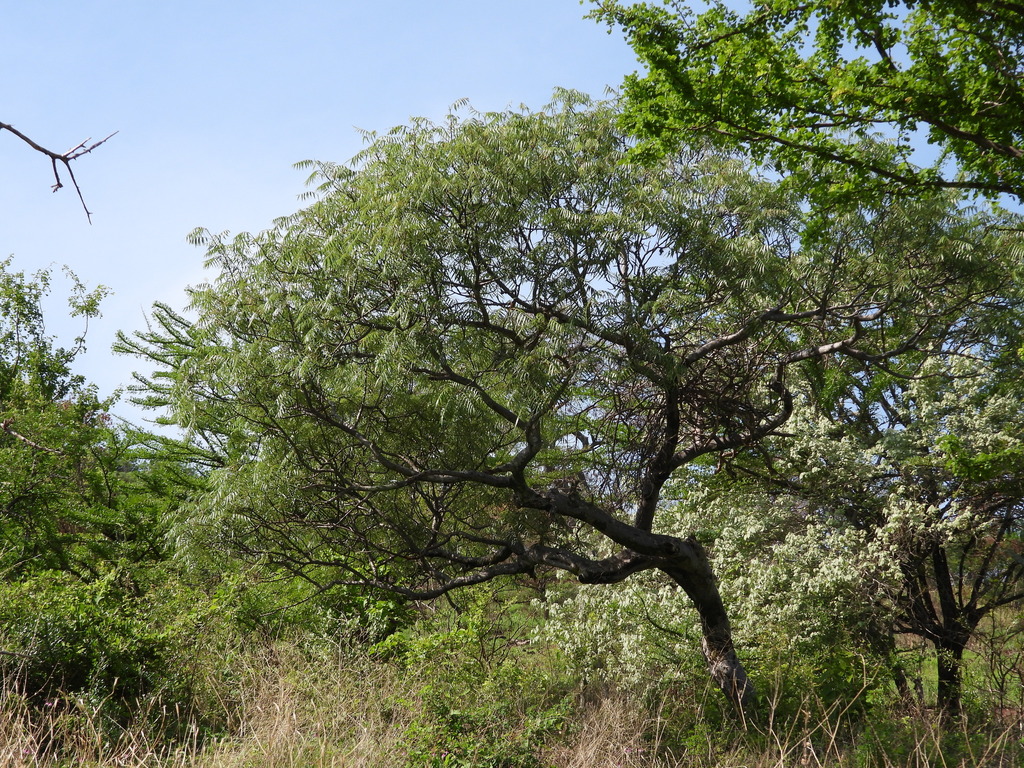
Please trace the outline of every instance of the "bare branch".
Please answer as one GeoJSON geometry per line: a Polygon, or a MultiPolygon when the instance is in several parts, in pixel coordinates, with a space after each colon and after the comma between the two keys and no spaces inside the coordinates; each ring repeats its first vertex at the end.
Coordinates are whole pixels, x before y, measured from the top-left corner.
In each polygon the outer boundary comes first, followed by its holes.
{"type": "Polygon", "coordinates": [[[86,139],[63,153],[59,153],[45,148],[9,124],[0,122],[0,130],[7,130],[22,140],[35,150],[50,158],[55,181],[52,187],[52,191],[56,192],[64,186],[61,180],[58,163],[64,166],[73,185],[90,224],[92,214],[85,202],[82,192],[70,163],[82,156],[90,153],[116,135],[117,131],[96,142],[90,144],[91,139],[86,139]]]}

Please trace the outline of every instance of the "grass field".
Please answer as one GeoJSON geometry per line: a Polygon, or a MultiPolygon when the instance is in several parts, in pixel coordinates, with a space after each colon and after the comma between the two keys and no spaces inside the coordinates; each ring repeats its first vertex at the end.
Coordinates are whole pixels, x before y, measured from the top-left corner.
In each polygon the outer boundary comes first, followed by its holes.
{"type": "MultiPolygon", "coordinates": [[[[195,681],[195,701],[191,710],[161,704],[158,696],[141,703],[130,721],[115,722],[104,711],[104,702],[72,697],[58,698],[33,708],[13,680],[7,679],[0,706],[0,765],[11,768],[71,766],[189,768],[319,768],[329,766],[464,768],[646,768],[684,766],[704,768],[788,768],[792,766],[897,767],[1024,765],[1019,683],[1015,705],[985,711],[975,683],[984,679],[980,653],[972,658],[971,719],[940,725],[931,707],[896,701],[882,690],[827,705],[810,693],[801,699],[793,690],[764,691],[761,723],[742,725],[722,711],[718,695],[697,680],[655,681],[643,688],[585,682],[566,668],[555,650],[516,640],[493,639],[489,645],[460,644],[466,636],[426,636],[413,652],[387,658],[323,642],[267,641],[233,654],[228,667],[206,658],[195,681]]],[[[920,654],[923,670],[928,668],[927,654],[920,654]]]]}

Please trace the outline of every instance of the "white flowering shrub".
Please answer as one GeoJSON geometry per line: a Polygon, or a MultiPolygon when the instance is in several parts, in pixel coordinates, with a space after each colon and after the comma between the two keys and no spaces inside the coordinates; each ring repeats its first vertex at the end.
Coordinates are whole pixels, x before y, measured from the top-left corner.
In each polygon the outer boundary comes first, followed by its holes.
{"type": "Polygon", "coordinates": [[[685,594],[658,571],[647,571],[617,585],[575,586],[563,599],[547,603],[547,619],[537,630],[539,638],[557,644],[574,670],[585,679],[593,681],[611,681],[628,686],[643,686],[651,682],[694,677],[704,680],[704,660],[700,651],[700,631],[697,615],[685,594]]]}
{"type": "MultiPolygon", "coordinates": [[[[982,363],[965,357],[923,371],[919,378],[893,384],[859,415],[871,428],[857,430],[803,400],[786,428],[788,436],[775,438],[753,457],[739,457],[729,469],[695,467],[695,482],[681,481],[664,532],[680,536],[696,535],[708,548],[733,625],[736,646],[766,672],[798,660],[820,685],[830,664],[854,687],[871,685],[873,664],[893,663],[894,635],[957,632],[968,623],[953,612],[980,616],[1015,593],[993,588],[995,580],[1021,580],[1019,500],[1024,494],[1017,467],[1024,468],[1021,403],[1014,393],[993,388],[991,374],[982,363]],[[935,591],[955,591],[956,584],[942,584],[943,579],[976,588],[960,591],[928,627],[916,613],[935,591]],[[997,505],[985,493],[1002,494],[997,505]],[[950,573],[935,571],[945,561],[950,573]],[[864,670],[856,672],[858,655],[864,670]]],[[[551,619],[541,632],[558,643],[573,662],[593,676],[632,682],[672,679],[699,662],[697,618],[685,596],[652,571],[619,586],[583,588],[551,610],[551,619]]]]}

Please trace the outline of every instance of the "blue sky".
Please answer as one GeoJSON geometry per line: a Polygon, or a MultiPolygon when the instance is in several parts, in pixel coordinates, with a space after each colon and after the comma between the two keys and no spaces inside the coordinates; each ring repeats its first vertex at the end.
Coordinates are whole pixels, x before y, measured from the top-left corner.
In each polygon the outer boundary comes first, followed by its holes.
{"type": "MultiPolygon", "coordinates": [[[[0,256],[14,255],[13,268],[27,271],[68,264],[88,285],[105,284],[113,292],[88,334],[88,352],[77,367],[106,394],[127,383],[141,362],[109,353],[116,331],[144,328],[146,312],[155,300],[183,307],[186,286],[204,280],[203,252],[186,244],[185,237],[196,226],[233,232],[264,229],[274,218],[297,210],[305,176],[291,165],[304,159],[345,161],[363,146],[356,128],[383,131],[414,116],[443,117],[451,103],[466,97],[479,110],[544,106],[556,87],[574,88],[600,97],[638,67],[622,37],[583,17],[590,7],[575,0],[378,0],[374,2],[310,0],[155,3],[141,0],[0,0],[0,48],[4,71],[0,81],[0,117],[51,150],[64,151],[85,138],[119,134],[74,167],[94,220],[89,225],[72,188],[52,194],[49,162],[6,131],[0,134],[0,256]]],[[[59,303],[49,308],[48,329],[68,342],[81,328],[62,321],[59,303]]],[[[115,411],[138,421],[139,413],[122,405],[115,411]]]]}

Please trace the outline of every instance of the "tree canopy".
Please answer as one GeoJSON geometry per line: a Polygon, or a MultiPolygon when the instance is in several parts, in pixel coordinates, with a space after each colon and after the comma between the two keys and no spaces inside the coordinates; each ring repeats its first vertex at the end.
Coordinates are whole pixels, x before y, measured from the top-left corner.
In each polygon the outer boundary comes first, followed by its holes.
{"type": "MultiPolygon", "coordinates": [[[[140,447],[143,440],[134,430],[119,425],[109,413],[114,399],[101,399],[93,386],[71,371],[75,359],[84,348],[85,331],[67,348],[58,346],[46,330],[42,303],[51,289],[52,274],[45,270],[29,275],[12,270],[10,260],[0,261],[0,542],[0,572],[10,579],[55,570],[86,582],[98,578],[97,561],[136,561],[157,556],[162,550],[162,526],[154,522],[168,505],[153,492],[160,484],[156,473],[141,471],[140,447]]],[[[106,287],[89,290],[67,269],[73,287],[68,300],[72,315],[87,319],[97,316],[106,287]]]]}
{"type": "Polygon", "coordinates": [[[787,0],[762,0],[739,12],[733,3],[713,0],[699,13],[686,2],[646,3],[599,2],[594,16],[622,29],[648,72],[625,80],[626,123],[648,152],[663,153],[694,131],[714,140],[745,147],[754,156],[787,172],[813,176],[813,183],[853,190],[878,182],[899,188],[951,188],[1024,199],[1024,5],[1013,2],[886,0],[794,3],[787,0]],[[934,162],[913,156],[924,140],[937,147],[941,156],[934,162]],[[884,142],[865,141],[880,134],[884,142]]]}
{"type": "Polygon", "coordinates": [[[804,238],[802,198],[750,172],[735,158],[702,148],[681,150],[653,167],[631,164],[615,107],[564,94],[544,112],[453,116],[441,125],[422,120],[378,137],[348,166],[316,165],[316,202],[262,234],[227,237],[198,232],[219,275],[191,292],[195,321],[158,305],[151,330],[121,340],[121,348],[157,363],[160,371],[143,382],[150,405],[169,404],[172,419],[223,462],[195,509],[222,540],[325,585],[366,584],[421,598],[501,576],[558,568],[585,583],[614,583],[646,569],[660,571],[689,595],[702,619],[704,652],[713,678],[739,705],[749,702],[751,688],[733,647],[728,617],[701,541],[662,522],[664,487],[684,468],[705,467],[779,429],[792,412],[791,369],[809,360],[837,357],[900,368],[936,348],[950,331],[948,314],[979,300],[998,286],[1001,258],[1010,256],[997,220],[965,217],[942,196],[915,201],[884,200],[836,215],[826,231],[804,238]]]}

